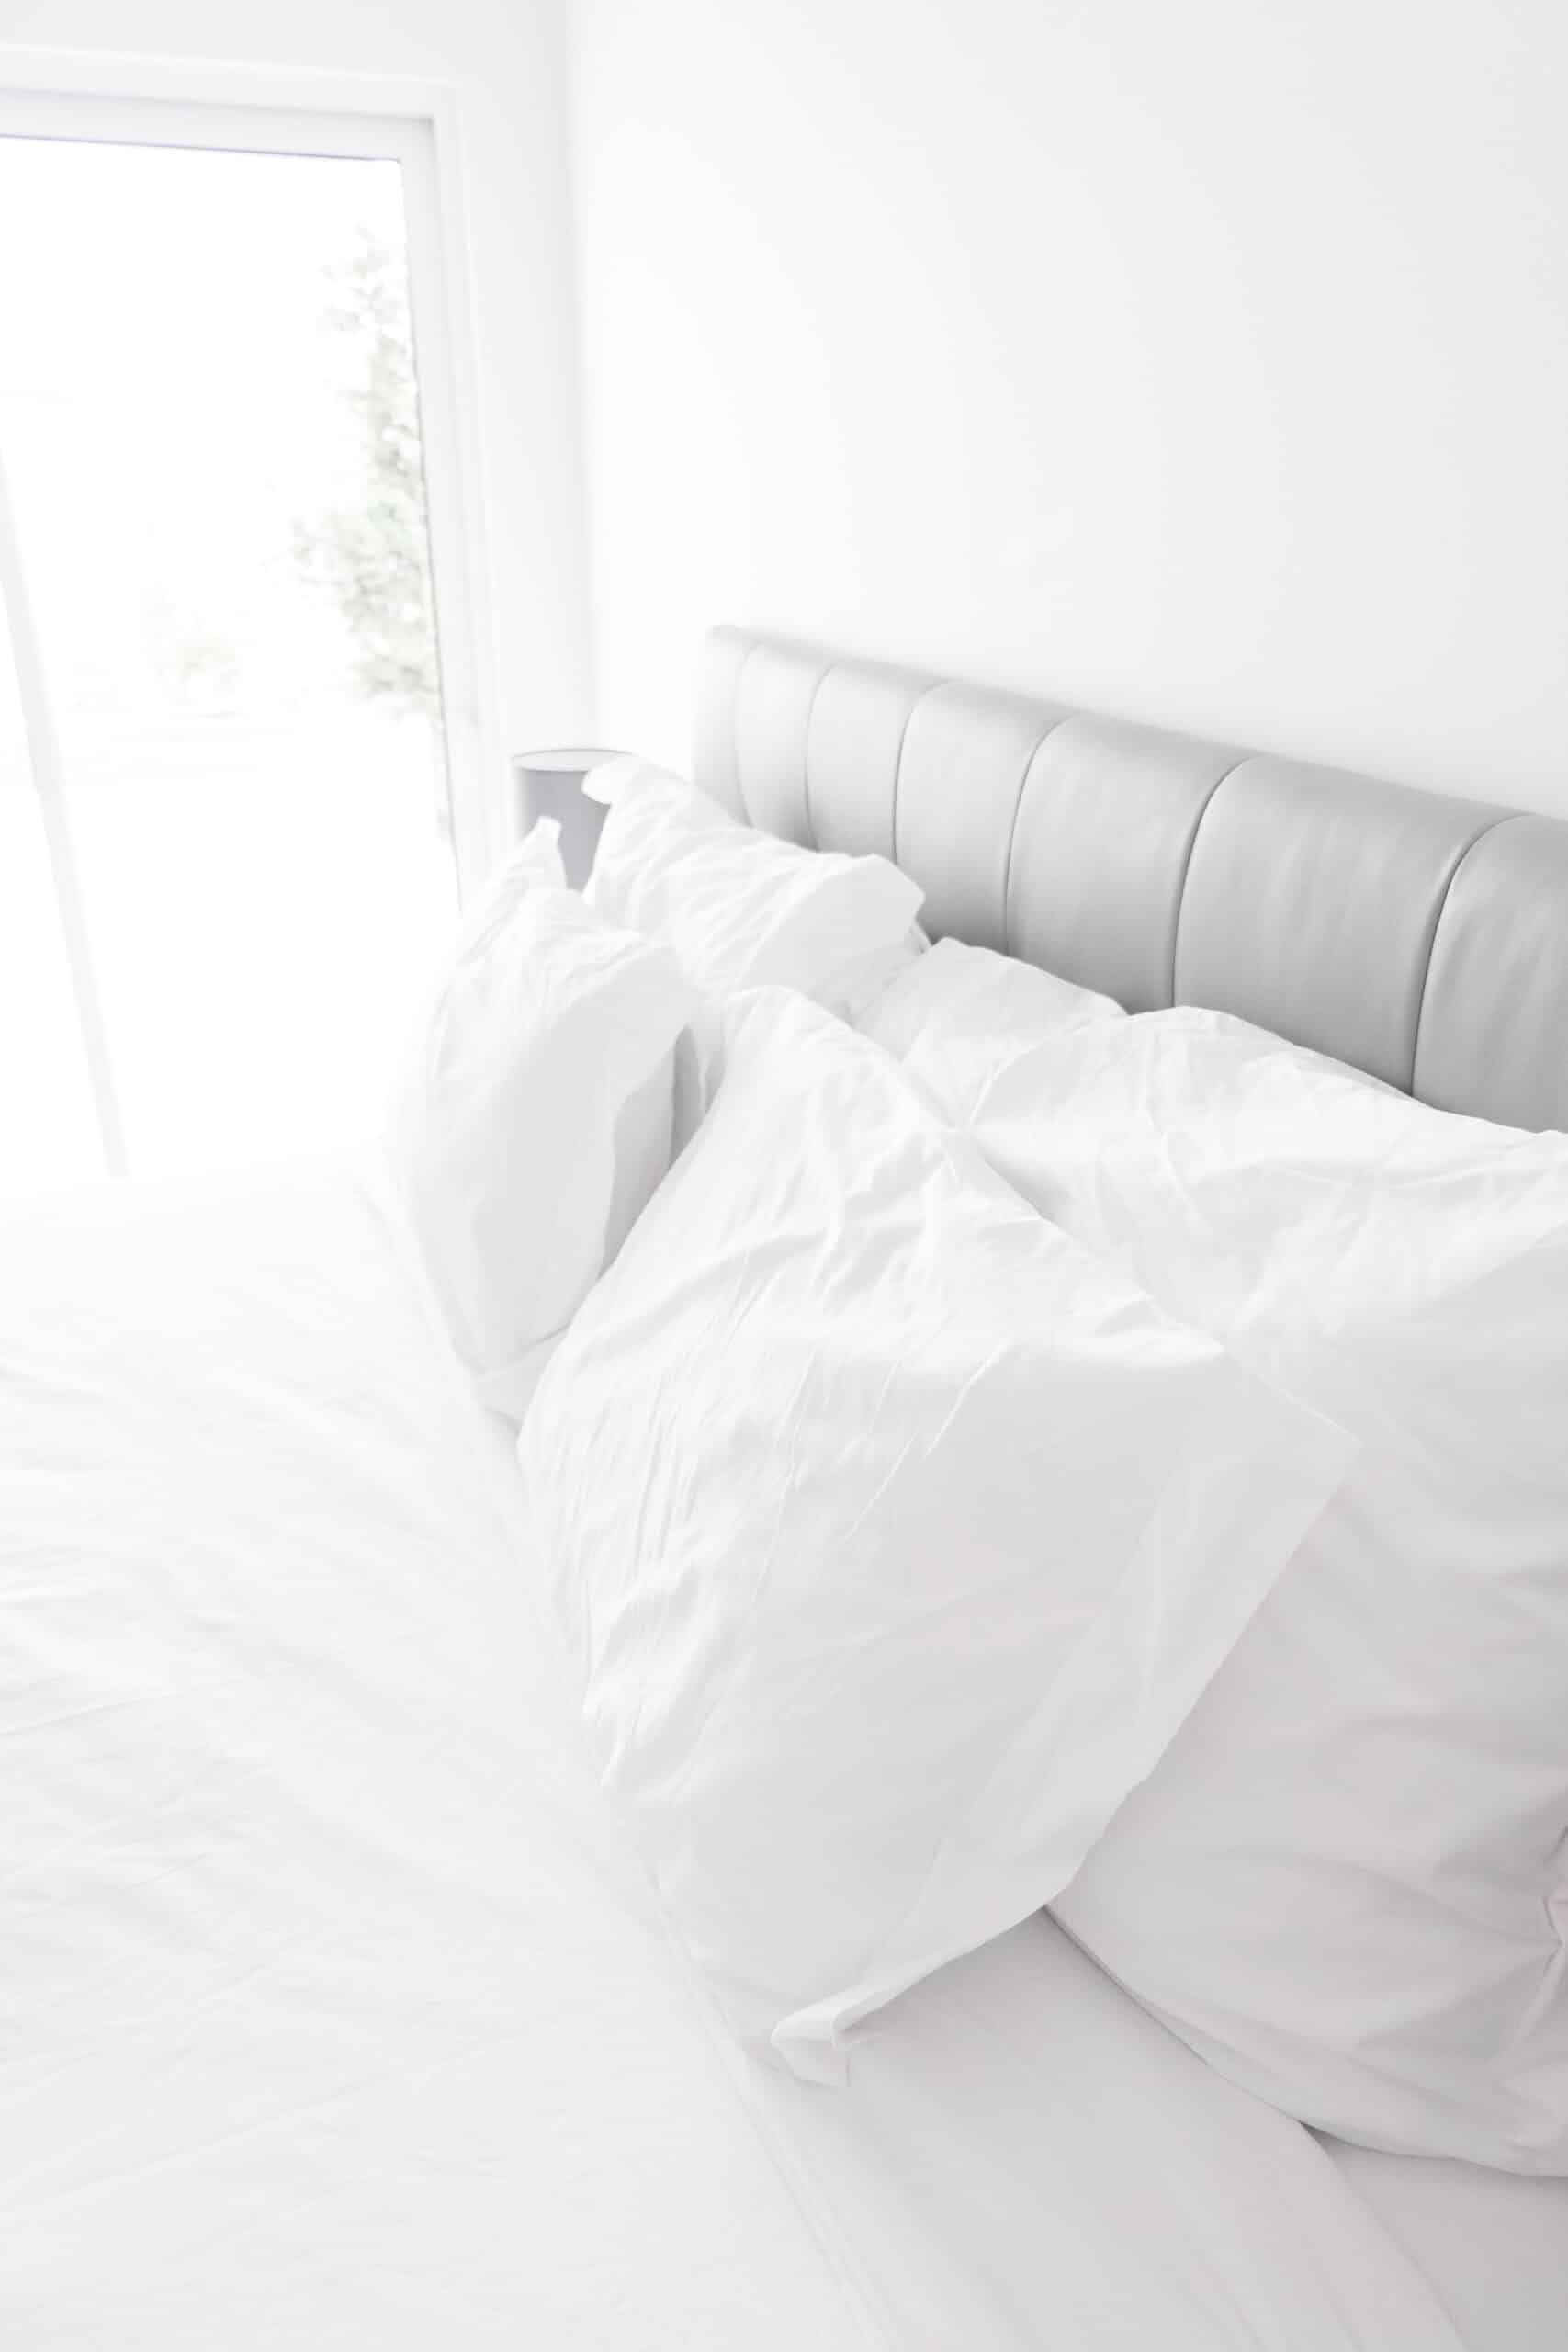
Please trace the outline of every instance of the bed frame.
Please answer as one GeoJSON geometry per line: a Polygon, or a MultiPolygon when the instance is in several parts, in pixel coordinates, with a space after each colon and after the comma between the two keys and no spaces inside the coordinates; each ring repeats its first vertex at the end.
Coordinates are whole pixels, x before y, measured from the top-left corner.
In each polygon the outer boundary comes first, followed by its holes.
{"type": "Polygon", "coordinates": [[[1185,1001],[1227,1011],[1370,1072],[1434,1105],[1528,1128],[1568,1127],[1568,822],[1261,755],[726,627],[707,640],[698,698],[694,778],[752,823],[806,845],[888,855],[924,887],[926,928],[1033,960],[1137,1012],[1185,1001]]]}

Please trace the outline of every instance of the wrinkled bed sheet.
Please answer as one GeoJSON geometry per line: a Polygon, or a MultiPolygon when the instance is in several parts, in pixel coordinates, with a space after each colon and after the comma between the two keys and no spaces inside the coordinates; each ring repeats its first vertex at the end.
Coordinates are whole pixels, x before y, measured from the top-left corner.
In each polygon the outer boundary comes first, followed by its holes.
{"type": "Polygon", "coordinates": [[[1461,2342],[1408,2256],[1309,2134],[1224,2083],[1138,2010],[1048,1923],[1033,1921],[897,2003],[871,2030],[845,2094],[807,2087],[740,2061],[670,1942],[582,1749],[562,1668],[539,1627],[510,1449],[465,1392],[373,1179],[336,1166],[179,1193],[106,1190],[7,1217],[0,1236],[0,1692],[7,1763],[0,1883],[0,2341],[34,2352],[248,2352],[294,2344],[316,2352],[721,2352],[1150,2347],[1165,2352],[1450,2352],[1461,2342]]]}

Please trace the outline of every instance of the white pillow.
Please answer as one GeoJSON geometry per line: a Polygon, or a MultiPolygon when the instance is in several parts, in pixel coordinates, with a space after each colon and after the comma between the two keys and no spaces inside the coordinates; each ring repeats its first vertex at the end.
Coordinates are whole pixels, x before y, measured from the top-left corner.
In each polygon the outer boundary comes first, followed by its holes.
{"type": "Polygon", "coordinates": [[[464,909],[456,932],[451,953],[454,959],[479,945],[503,924],[528,896],[538,890],[559,890],[568,888],[559,845],[560,825],[553,818],[537,820],[489,875],[473,901],[464,909]]]}
{"type": "Polygon", "coordinates": [[[919,1089],[940,1099],[946,1116],[963,1122],[998,1073],[1043,1038],[1090,1022],[1127,1018],[1112,999],[1074,985],[1038,967],[948,937],[902,970],[859,1015],[853,1024],[901,1061],[919,1089]],[[926,1087],[921,1073],[929,1057],[936,1069],[935,1089],[926,1087]]]}
{"type": "Polygon", "coordinates": [[[456,953],[406,1073],[389,1123],[389,1154],[450,1338],[487,1406],[518,1419],[547,1353],[671,1164],[674,1048],[694,1006],[694,992],[667,951],[637,934],[610,928],[565,886],[552,824],[539,826],[504,865],[460,930],[456,953]]]}
{"type": "Polygon", "coordinates": [[[655,854],[672,829],[697,831],[717,828],[740,829],[740,820],[709,794],[671,772],[633,754],[624,754],[598,763],[584,774],[581,789],[585,797],[618,812],[615,839],[626,852],[635,854],[639,848],[655,854]]]}
{"type": "Polygon", "coordinates": [[[705,1122],[545,1371],[518,1442],[556,1619],[581,1672],[584,1714],[606,1781],[624,1801],[671,1920],[747,2043],[773,2047],[806,2077],[838,2079],[847,2029],[919,1978],[1026,1917],[1066,1883],[1119,1802],[1147,1770],[1345,1469],[1351,1449],[1341,1431],[1281,1398],[1041,1221],[921,1107],[890,1058],[791,992],[759,991],[728,1006],[724,1078],[705,1122]]]}
{"type": "Polygon", "coordinates": [[[1440,1114],[1224,1016],[1183,1010],[1082,1030],[1046,1043],[995,1081],[970,1127],[991,1160],[1050,1217],[1125,1268],[1175,1314],[1210,1329],[1248,1365],[1362,1437],[1359,1463],[1148,1782],[1132,1797],[1056,1911],[1111,1971],[1233,2078],[1305,2120],[1376,2147],[1460,2156],[1520,2170],[1568,2171],[1568,1141],[1440,1114]]]}
{"type": "Polygon", "coordinates": [[[696,983],[716,995],[763,983],[793,987],[836,1011],[852,1012],[866,1002],[919,948],[910,935],[923,895],[918,885],[881,857],[810,851],[737,822],[705,793],[640,762],[622,759],[592,772],[584,789],[609,804],[587,890],[590,902],[609,919],[665,939],[696,983]]]}

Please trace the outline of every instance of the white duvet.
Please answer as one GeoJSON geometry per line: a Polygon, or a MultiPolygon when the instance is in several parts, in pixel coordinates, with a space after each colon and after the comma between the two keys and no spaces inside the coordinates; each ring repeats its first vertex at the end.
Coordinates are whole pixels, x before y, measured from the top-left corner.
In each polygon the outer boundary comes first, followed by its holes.
{"type": "Polygon", "coordinates": [[[7,1766],[0,1865],[0,2342],[33,2352],[246,2352],[288,2345],[317,2352],[773,2352],[863,2347],[1452,2352],[1455,2337],[1421,2278],[1305,2132],[1216,2078],[1038,1919],[907,1996],[873,2025],[846,2094],[755,2072],[728,2046],[665,1933],[595,1781],[536,1611],[510,1453],[462,1389],[386,1215],[344,1172],[186,1196],[102,1193],[10,1222],[0,1234],[0,1690],[7,1766]]]}

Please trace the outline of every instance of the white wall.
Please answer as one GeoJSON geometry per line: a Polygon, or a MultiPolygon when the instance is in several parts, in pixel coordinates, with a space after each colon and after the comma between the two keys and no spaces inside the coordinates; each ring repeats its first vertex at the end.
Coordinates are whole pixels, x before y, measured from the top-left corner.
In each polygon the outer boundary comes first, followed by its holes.
{"type": "Polygon", "coordinates": [[[1568,812],[1568,13],[1561,0],[579,0],[575,67],[581,281],[602,724],[611,737],[669,753],[684,747],[689,662],[702,627],[719,616],[762,623],[1278,749],[1568,812]]]}
{"type": "Polygon", "coordinates": [[[564,25],[558,0],[0,0],[0,81],[7,47],[37,47],[373,74],[402,74],[451,84],[460,96],[470,205],[491,559],[495,580],[503,725],[511,747],[579,740],[592,721],[583,537],[581,455],[570,231],[564,25]]]}

